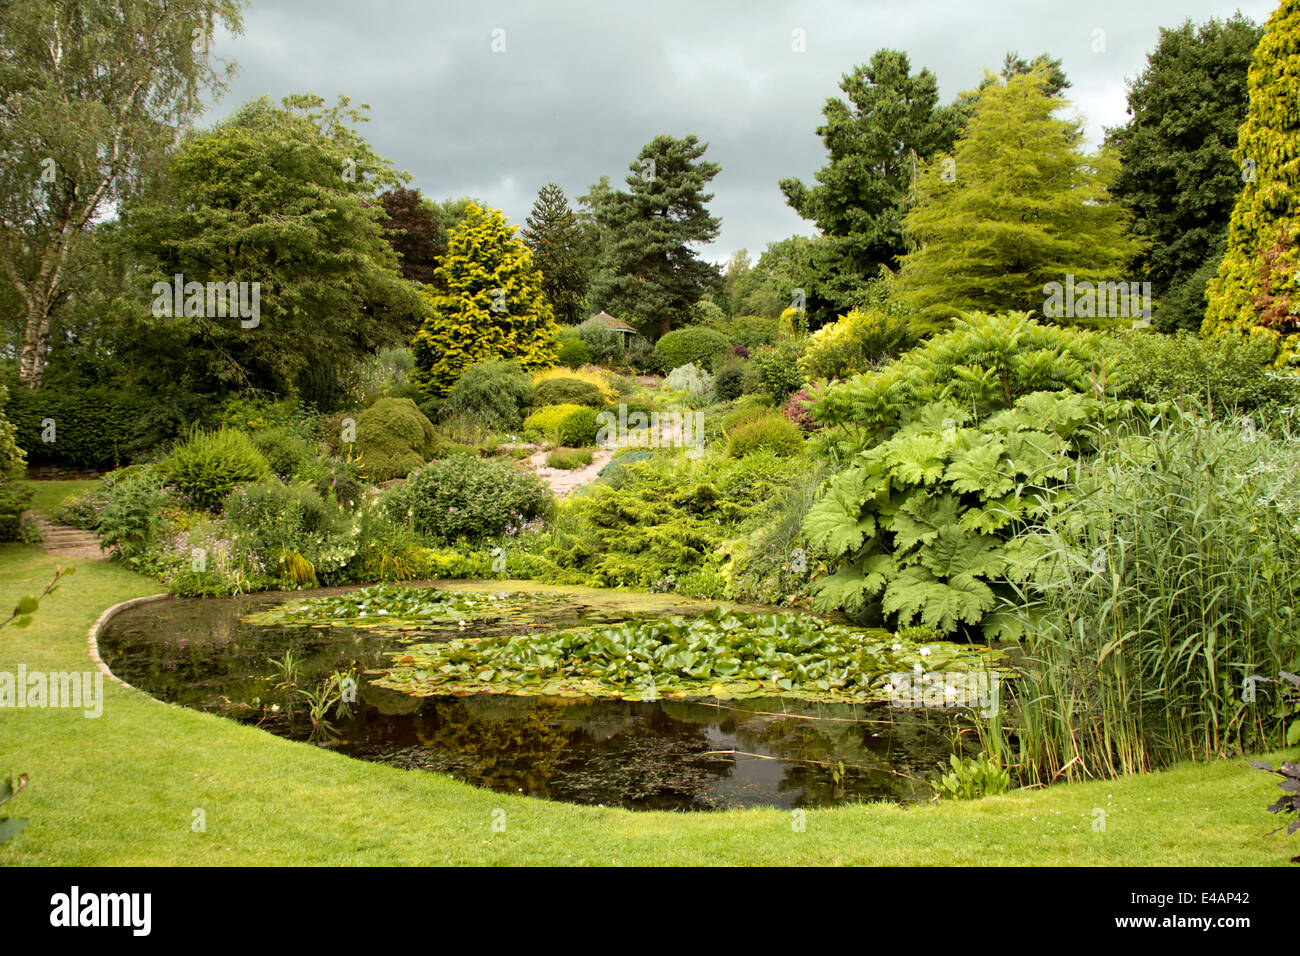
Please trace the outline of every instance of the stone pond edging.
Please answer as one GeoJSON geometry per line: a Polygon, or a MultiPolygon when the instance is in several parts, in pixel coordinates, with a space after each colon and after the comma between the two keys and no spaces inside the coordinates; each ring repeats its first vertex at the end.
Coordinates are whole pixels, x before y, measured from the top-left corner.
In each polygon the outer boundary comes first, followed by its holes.
{"type": "Polygon", "coordinates": [[[98,637],[106,625],[121,612],[133,607],[166,599],[172,596],[167,592],[130,599],[110,606],[101,613],[87,631],[87,640],[89,655],[99,671],[108,678],[121,686],[137,693],[154,702],[164,703],[151,695],[129,684],[116,676],[101,658],[98,649],[98,637]]]}

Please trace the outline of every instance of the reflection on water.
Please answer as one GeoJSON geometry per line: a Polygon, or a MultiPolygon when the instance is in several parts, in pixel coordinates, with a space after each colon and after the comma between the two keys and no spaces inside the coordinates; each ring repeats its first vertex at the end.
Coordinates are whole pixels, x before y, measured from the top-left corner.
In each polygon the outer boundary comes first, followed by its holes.
{"type": "MultiPolygon", "coordinates": [[[[334,721],[336,736],[326,744],[348,755],[402,767],[438,771],[479,786],[570,802],[681,810],[753,806],[810,807],[859,800],[915,800],[929,796],[927,780],[951,751],[958,726],[953,714],[904,711],[884,705],[829,705],[777,698],[736,701],[687,700],[629,701],[480,695],[460,698],[415,698],[368,684],[365,674],[385,667],[401,644],[393,634],[352,628],[258,627],[240,623],[240,616],[284,600],[284,595],[174,600],[135,607],[115,618],[99,642],[104,661],[123,679],[157,697],[257,725],[285,737],[307,740],[311,726],[300,700],[276,687],[276,669],[270,662],[291,649],[301,660],[302,685],[312,685],[337,668],[359,673],[358,702],[350,719],[334,721]]],[[[540,630],[630,617],[575,602],[540,614],[522,630],[540,630]]],[[[520,624],[488,621],[430,627],[417,635],[420,641],[472,636],[520,624]]]]}

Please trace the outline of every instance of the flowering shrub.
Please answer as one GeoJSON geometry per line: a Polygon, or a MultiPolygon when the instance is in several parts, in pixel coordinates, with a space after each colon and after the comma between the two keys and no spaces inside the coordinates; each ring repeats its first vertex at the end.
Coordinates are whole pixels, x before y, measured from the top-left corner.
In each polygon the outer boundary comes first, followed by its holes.
{"type": "Polygon", "coordinates": [[[812,431],[816,426],[809,409],[811,398],[809,386],[805,386],[790,397],[783,409],[784,416],[805,431],[812,431]]]}

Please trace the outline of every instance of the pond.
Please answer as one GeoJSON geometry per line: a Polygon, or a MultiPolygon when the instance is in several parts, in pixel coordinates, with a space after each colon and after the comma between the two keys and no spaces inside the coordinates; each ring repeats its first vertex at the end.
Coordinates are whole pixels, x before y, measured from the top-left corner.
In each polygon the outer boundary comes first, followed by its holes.
{"type": "MultiPolygon", "coordinates": [[[[129,608],[114,618],[99,637],[100,655],[117,676],[157,698],[249,723],[286,738],[313,741],[353,757],[444,774],[478,786],[562,801],[643,809],[701,810],[759,806],[810,807],[865,800],[915,801],[930,796],[929,780],[952,751],[974,752],[974,736],[953,707],[900,708],[885,702],[836,703],[767,695],[728,699],[707,695],[642,695],[646,700],[547,694],[408,692],[394,687],[392,675],[413,648],[506,635],[552,633],[562,629],[700,615],[707,606],[668,595],[633,595],[591,591],[512,596],[462,617],[419,622],[251,623],[248,616],[272,617],[304,602],[304,592],[215,599],[170,599],[129,608]],[[286,687],[285,654],[291,655],[293,687],[314,688],[338,672],[355,675],[355,704],[315,729],[305,699],[286,687]]],[[[502,584],[457,582],[457,593],[492,597],[502,584]]],[[[313,597],[346,592],[325,590],[305,593],[313,597]]]]}

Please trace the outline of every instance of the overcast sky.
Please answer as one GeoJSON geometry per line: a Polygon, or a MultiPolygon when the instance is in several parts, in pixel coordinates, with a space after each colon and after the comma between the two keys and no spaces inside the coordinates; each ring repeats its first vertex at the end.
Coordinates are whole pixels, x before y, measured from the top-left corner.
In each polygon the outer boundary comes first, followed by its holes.
{"type": "Polygon", "coordinates": [[[1140,73],[1162,27],[1241,12],[1262,23],[1277,6],[1276,0],[1069,0],[822,0],[813,3],[747,0],[455,2],[416,0],[252,0],[242,37],[218,36],[213,53],[237,61],[241,72],[207,119],[216,120],[257,95],[314,92],[332,101],[338,92],[370,105],[372,121],[362,129],[377,151],[414,176],[411,184],[435,199],[474,195],[522,224],[541,185],[555,180],[573,200],[604,174],[620,185],[641,146],[659,133],[695,134],[710,145],[705,157],[720,164],[711,210],[722,219],[721,237],[703,253],[718,262],[740,247],[758,254],[766,243],[814,229],[788,208],[776,182],[787,175],[810,180],[826,158],[816,130],[826,98],[839,95],[839,77],[883,46],[907,52],[914,72],[924,66],[937,75],[944,102],[978,82],[983,68],[997,69],[1007,50],[1060,57],[1073,86],[1069,93],[1095,144],[1106,127],[1125,120],[1125,81],[1140,73]]]}

